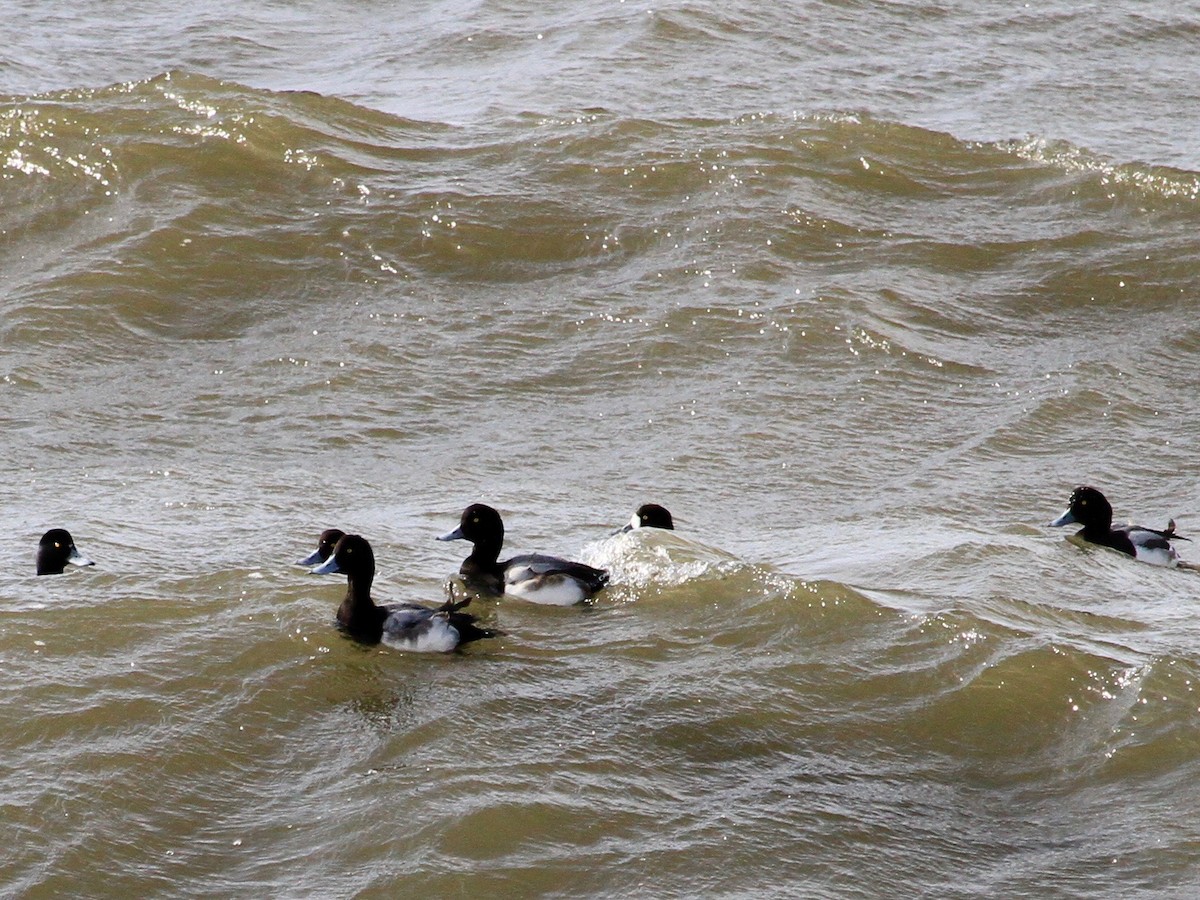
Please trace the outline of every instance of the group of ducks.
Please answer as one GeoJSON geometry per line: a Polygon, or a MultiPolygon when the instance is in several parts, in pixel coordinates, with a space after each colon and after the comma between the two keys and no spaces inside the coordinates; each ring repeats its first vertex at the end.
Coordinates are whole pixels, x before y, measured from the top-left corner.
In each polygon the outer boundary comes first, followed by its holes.
{"type": "MultiPolygon", "coordinates": [[[[465,643],[497,634],[476,624],[475,616],[462,610],[470,603],[471,595],[458,601],[453,596],[437,607],[405,602],[378,606],[370,595],[376,567],[372,547],[364,537],[330,528],[320,534],[315,552],[296,562],[317,574],[345,574],[348,589],[335,617],[340,627],[357,640],[373,643],[383,641],[401,650],[448,652],[465,643]]],[[[466,586],[475,593],[494,596],[511,595],[538,604],[570,606],[591,598],[609,582],[608,572],[585,564],[545,554],[526,554],[499,561],[504,535],[503,521],[495,508],[476,503],[463,510],[458,527],[437,540],[468,540],[474,547],[459,569],[466,586]]],[[[95,563],[78,550],[71,535],[63,528],[49,530],[38,543],[37,575],[61,574],[68,565],[91,566],[95,563]]],[[[616,534],[642,528],[674,529],[673,518],[668,510],[657,504],[643,504],[616,534]]]]}
{"type": "MultiPolygon", "coordinates": [[[[373,643],[383,641],[399,649],[429,652],[448,652],[465,643],[497,634],[479,625],[474,615],[463,611],[472,597],[456,601],[452,593],[446,602],[436,607],[404,602],[379,606],[370,596],[376,565],[370,543],[360,535],[329,529],[320,534],[316,550],[296,564],[310,568],[313,574],[345,574],[348,589],[335,617],[340,627],[357,640],[373,643]]],[[[490,506],[476,503],[463,510],[458,527],[437,539],[442,541],[467,540],[474,547],[458,569],[468,589],[483,595],[512,596],[534,603],[567,606],[584,602],[604,588],[610,578],[606,571],[578,562],[543,554],[526,554],[499,561],[505,531],[500,514],[490,506]]],[[[1113,509],[1100,490],[1082,485],[1072,492],[1067,510],[1049,526],[1082,525],[1076,536],[1087,542],[1108,547],[1149,563],[1171,567],[1200,568],[1181,560],[1170,541],[1187,539],[1177,535],[1173,518],[1164,531],[1133,525],[1112,525],[1113,509]]],[[[62,573],[67,565],[90,566],[95,563],[78,551],[69,532],[58,527],[47,532],[40,540],[37,557],[37,575],[62,573]]],[[[647,527],[673,531],[673,517],[659,504],[643,504],[616,534],[647,527]]]]}
{"type": "MultiPolygon", "coordinates": [[[[480,627],[473,615],[462,611],[471,599],[456,600],[452,594],[444,604],[434,607],[404,602],[378,606],[369,594],[375,573],[374,553],[368,541],[360,535],[346,534],[338,529],[328,529],[320,534],[316,550],[297,564],[311,567],[314,574],[345,574],[348,588],[335,616],[340,627],[357,640],[375,643],[382,640],[401,650],[447,652],[469,641],[495,636],[496,632],[480,627]]],[[[443,541],[468,540],[474,547],[458,570],[469,590],[491,596],[509,595],[538,604],[568,606],[583,602],[604,588],[610,578],[606,571],[578,562],[544,554],[524,554],[500,562],[504,533],[503,519],[493,507],[476,503],[463,510],[458,527],[437,539],[443,541]]],[[[659,504],[644,504],[618,533],[646,527],[674,530],[672,515],[659,504]]]]}

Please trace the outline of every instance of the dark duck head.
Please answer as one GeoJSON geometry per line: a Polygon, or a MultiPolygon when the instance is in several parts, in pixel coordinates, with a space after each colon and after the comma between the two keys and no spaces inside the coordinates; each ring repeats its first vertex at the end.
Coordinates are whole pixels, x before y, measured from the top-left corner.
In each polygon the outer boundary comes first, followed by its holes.
{"type": "Polygon", "coordinates": [[[499,593],[503,590],[503,566],[498,560],[503,545],[504,525],[500,515],[493,507],[476,502],[463,509],[458,527],[436,539],[443,541],[466,540],[473,545],[472,551],[460,566],[460,573],[468,579],[481,582],[490,592],[499,593]]]}
{"type": "Polygon", "coordinates": [[[56,528],[46,532],[39,541],[36,559],[37,575],[62,574],[68,564],[79,566],[93,566],[94,562],[79,552],[70,533],[66,529],[56,528]]]}
{"type": "Polygon", "coordinates": [[[309,567],[318,565],[324,562],[331,556],[338,541],[344,536],[344,532],[335,528],[325,529],[319,536],[316,549],[306,557],[297,561],[296,565],[309,567]]]}
{"type": "Polygon", "coordinates": [[[648,503],[640,506],[633,515],[630,521],[615,533],[623,533],[642,528],[656,528],[666,530],[674,530],[672,514],[664,507],[654,503],[648,503]]]}
{"type": "Polygon", "coordinates": [[[376,567],[372,548],[366,539],[358,535],[342,535],[337,541],[332,552],[321,565],[313,570],[317,574],[341,573],[347,576],[347,592],[337,611],[336,618],[339,625],[353,636],[376,641],[381,637],[388,610],[375,604],[370,594],[376,567]]]}

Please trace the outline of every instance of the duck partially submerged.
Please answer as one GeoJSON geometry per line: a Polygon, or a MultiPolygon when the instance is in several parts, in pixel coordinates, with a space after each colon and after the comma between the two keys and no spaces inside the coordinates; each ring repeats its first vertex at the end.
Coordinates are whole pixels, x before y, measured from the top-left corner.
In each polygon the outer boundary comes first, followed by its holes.
{"type": "Polygon", "coordinates": [[[614,533],[619,534],[642,528],[656,528],[666,530],[674,530],[672,514],[664,507],[655,503],[648,503],[639,506],[628,523],[614,533]]]}
{"type": "Polygon", "coordinates": [[[487,593],[511,595],[534,603],[564,606],[577,604],[593,596],[608,583],[608,572],[584,564],[545,554],[529,554],[516,556],[502,562],[499,558],[503,543],[504,527],[499,513],[490,506],[476,503],[469,506],[461,514],[459,527],[437,539],[442,541],[467,540],[473,544],[472,552],[460,566],[460,572],[468,584],[487,593]]]}
{"type": "Polygon", "coordinates": [[[96,565],[93,561],[79,552],[70,533],[66,529],[55,528],[46,532],[39,541],[36,559],[37,575],[62,574],[67,564],[84,567],[96,565]]]}
{"type": "Polygon", "coordinates": [[[325,562],[312,570],[316,574],[341,573],[347,575],[347,594],[337,610],[337,621],[340,627],[357,640],[372,643],[382,642],[399,649],[421,652],[448,652],[465,643],[495,635],[492,631],[479,627],[474,616],[461,611],[470,601],[449,601],[437,607],[408,603],[376,605],[370,593],[375,571],[374,555],[369,542],[359,535],[349,534],[341,537],[325,562]]]}

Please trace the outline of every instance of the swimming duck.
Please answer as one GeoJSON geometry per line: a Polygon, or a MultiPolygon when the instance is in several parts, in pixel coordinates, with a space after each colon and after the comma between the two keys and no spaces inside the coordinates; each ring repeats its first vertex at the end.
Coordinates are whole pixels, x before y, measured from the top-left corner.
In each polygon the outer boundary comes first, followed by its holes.
{"type": "Polygon", "coordinates": [[[502,520],[497,510],[483,504],[472,504],[463,511],[458,528],[437,538],[444,541],[467,540],[474,545],[472,552],[461,565],[460,572],[469,583],[493,594],[509,594],[534,603],[564,606],[574,605],[592,596],[604,587],[609,577],[607,572],[581,563],[543,554],[520,555],[503,562],[499,561],[505,531],[502,520]]]}
{"type": "Polygon", "coordinates": [[[630,521],[616,532],[618,534],[641,528],[655,528],[667,530],[674,530],[672,515],[665,507],[654,503],[648,503],[640,506],[633,515],[630,521]]]}
{"type": "Polygon", "coordinates": [[[78,566],[93,566],[94,562],[79,552],[70,533],[66,529],[56,528],[48,531],[40,538],[36,559],[37,575],[62,574],[67,563],[78,566]]]}
{"type": "Polygon", "coordinates": [[[373,552],[368,541],[359,535],[348,534],[338,540],[332,553],[322,564],[312,570],[316,574],[344,573],[347,577],[348,587],[346,595],[337,612],[338,625],[357,640],[374,643],[382,641],[399,649],[424,652],[449,652],[461,644],[482,638],[495,636],[493,632],[476,626],[474,615],[459,611],[470,602],[450,600],[437,608],[408,603],[377,606],[369,594],[376,568],[373,552]]]}
{"type": "Polygon", "coordinates": [[[1171,567],[1192,567],[1182,561],[1170,542],[1174,540],[1190,540],[1176,534],[1174,519],[1170,520],[1166,530],[1157,530],[1135,525],[1112,525],[1113,512],[1111,506],[1101,491],[1089,486],[1079,486],[1071,494],[1067,510],[1048,525],[1057,527],[1075,523],[1084,526],[1076,535],[1088,542],[1108,547],[1149,563],[1171,567]]]}
{"type": "Polygon", "coordinates": [[[316,550],[306,557],[297,561],[296,565],[309,567],[317,565],[326,561],[332,553],[339,540],[344,536],[344,532],[334,527],[323,531],[319,536],[316,550]]]}

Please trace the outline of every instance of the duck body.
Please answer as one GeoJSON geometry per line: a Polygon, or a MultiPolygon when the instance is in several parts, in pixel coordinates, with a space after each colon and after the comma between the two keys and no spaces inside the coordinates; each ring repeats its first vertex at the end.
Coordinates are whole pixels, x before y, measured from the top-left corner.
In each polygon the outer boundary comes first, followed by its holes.
{"type": "Polygon", "coordinates": [[[1067,510],[1048,525],[1055,527],[1076,524],[1083,526],[1075,535],[1088,543],[1107,547],[1151,564],[1170,567],[1186,566],[1170,542],[1174,540],[1189,540],[1176,534],[1174,520],[1169,521],[1168,528],[1161,530],[1130,524],[1112,525],[1113,513],[1111,505],[1100,491],[1090,486],[1079,486],[1072,492],[1067,510]]]}
{"type": "Polygon", "coordinates": [[[503,592],[534,603],[563,606],[575,605],[598,593],[608,582],[608,573],[584,564],[542,554],[531,554],[514,557],[500,564],[503,568],[503,592]]]}
{"type": "Polygon", "coordinates": [[[493,632],[477,626],[474,615],[460,611],[470,601],[448,602],[436,608],[408,602],[378,606],[369,595],[376,567],[369,542],[357,535],[343,535],[326,561],[312,570],[316,574],[341,573],[347,575],[347,593],[337,611],[337,624],[354,639],[367,643],[384,643],[402,650],[421,652],[449,652],[470,641],[493,636],[493,632]]]}
{"type": "Polygon", "coordinates": [[[545,554],[526,554],[499,561],[504,532],[502,519],[496,510],[483,504],[472,504],[463,511],[458,528],[438,538],[443,541],[468,540],[474,545],[472,551],[460,567],[460,572],[469,585],[483,592],[496,595],[507,594],[533,603],[562,606],[575,605],[593,596],[608,583],[608,572],[584,564],[545,554]]]}
{"type": "Polygon", "coordinates": [[[79,552],[70,533],[66,529],[55,528],[47,531],[39,541],[36,559],[36,570],[38,575],[62,574],[68,564],[82,567],[96,565],[93,561],[79,552]]]}

